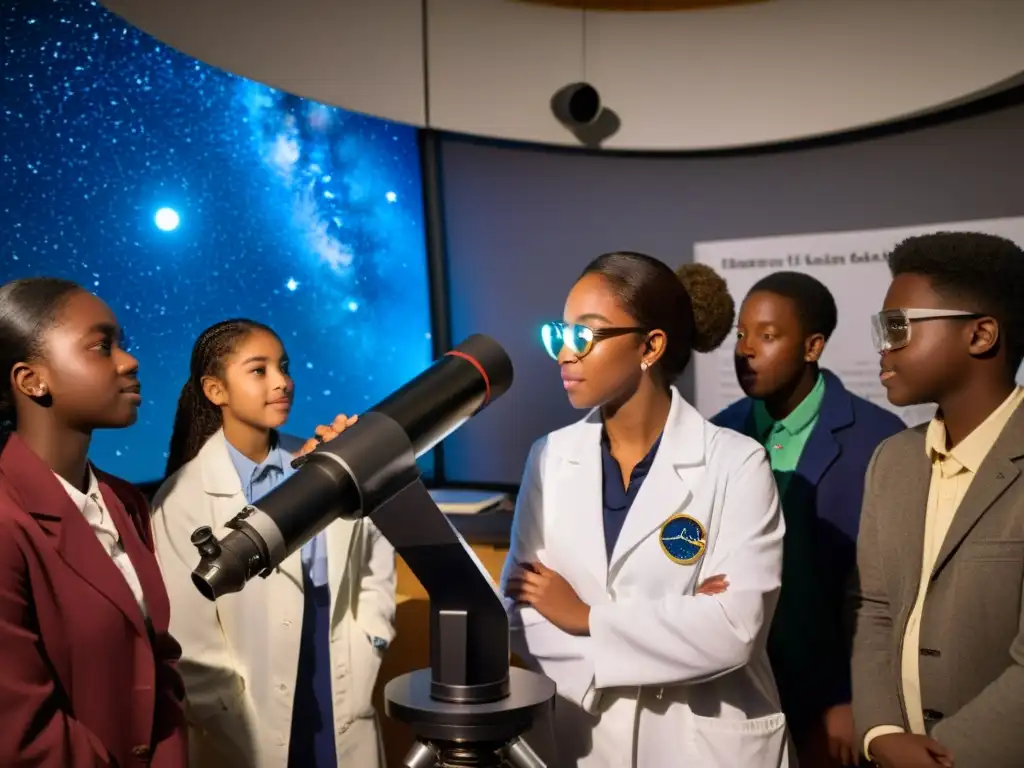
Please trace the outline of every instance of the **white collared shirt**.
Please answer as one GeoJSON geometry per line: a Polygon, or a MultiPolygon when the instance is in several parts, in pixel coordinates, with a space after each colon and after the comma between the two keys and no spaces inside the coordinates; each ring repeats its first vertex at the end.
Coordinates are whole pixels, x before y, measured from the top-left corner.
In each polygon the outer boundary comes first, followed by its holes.
{"type": "Polygon", "coordinates": [[[143,591],[135,569],[123,546],[120,534],[105,504],[95,475],[89,466],[88,471],[88,491],[84,494],[60,476],[55,474],[69,496],[84,516],[106,552],[112,559],[124,577],[144,616],[148,616],[143,591]]]}

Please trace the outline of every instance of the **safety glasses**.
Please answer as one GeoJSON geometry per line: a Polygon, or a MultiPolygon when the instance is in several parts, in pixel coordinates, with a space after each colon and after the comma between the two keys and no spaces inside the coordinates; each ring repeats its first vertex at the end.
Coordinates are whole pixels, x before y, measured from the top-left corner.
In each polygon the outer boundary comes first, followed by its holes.
{"type": "Polygon", "coordinates": [[[577,359],[582,358],[588,354],[596,343],[602,340],[632,333],[647,333],[645,329],[638,327],[611,327],[594,329],[582,324],[568,324],[560,322],[548,322],[542,328],[541,337],[546,351],[553,359],[557,360],[563,347],[568,347],[577,359]]]}
{"type": "Polygon", "coordinates": [[[943,319],[963,320],[980,318],[984,315],[965,311],[936,309],[889,309],[871,317],[872,337],[876,350],[880,352],[897,350],[906,346],[911,342],[912,322],[943,319]]]}

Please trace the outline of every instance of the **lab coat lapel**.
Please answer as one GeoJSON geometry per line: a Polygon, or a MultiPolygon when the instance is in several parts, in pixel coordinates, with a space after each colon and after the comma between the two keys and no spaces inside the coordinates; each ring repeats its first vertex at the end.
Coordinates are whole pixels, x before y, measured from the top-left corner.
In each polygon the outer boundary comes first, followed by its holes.
{"type": "Polygon", "coordinates": [[[240,511],[246,502],[240,480],[229,455],[227,442],[222,430],[218,430],[207,441],[200,450],[197,456],[200,466],[204,492],[208,495],[218,497],[232,497],[238,495],[241,499],[240,511]]]}
{"type": "Polygon", "coordinates": [[[705,448],[705,420],[672,388],[672,403],[660,444],[652,466],[629,510],[612,554],[609,571],[613,578],[626,557],[645,539],[660,528],[663,523],[686,507],[692,498],[692,489],[696,487],[704,470],[705,448]]]}
{"type": "MultiPolygon", "coordinates": [[[[608,583],[608,568],[603,525],[603,488],[601,447],[600,443],[602,426],[599,411],[594,411],[585,419],[572,427],[559,451],[564,461],[559,469],[563,476],[554,485],[556,492],[553,508],[567,523],[559,526],[561,535],[569,538],[576,544],[570,548],[574,555],[582,558],[585,569],[603,588],[608,583]]],[[[558,570],[559,563],[551,566],[558,570]]]]}

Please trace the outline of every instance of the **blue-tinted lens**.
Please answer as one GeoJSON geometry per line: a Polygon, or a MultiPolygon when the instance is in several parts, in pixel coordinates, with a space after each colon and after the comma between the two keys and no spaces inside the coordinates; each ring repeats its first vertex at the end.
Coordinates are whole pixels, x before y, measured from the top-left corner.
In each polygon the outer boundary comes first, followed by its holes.
{"type": "Polygon", "coordinates": [[[588,327],[583,325],[576,324],[569,327],[567,333],[565,334],[568,345],[578,357],[582,357],[589,352],[593,344],[594,338],[594,331],[588,327]]]}
{"type": "Polygon", "coordinates": [[[541,334],[542,343],[550,357],[557,360],[559,354],[564,344],[563,333],[563,323],[549,322],[542,327],[541,334]]]}
{"type": "Polygon", "coordinates": [[[594,339],[594,331],[587,326],[577,324],[569,325],[558,322],[549,322],[542,327],[542,340],[546,350],[551,357],[557,360],[563,346],[567,346],[578,357],[582,357],[588,353],[593,345],[594,339]]]}

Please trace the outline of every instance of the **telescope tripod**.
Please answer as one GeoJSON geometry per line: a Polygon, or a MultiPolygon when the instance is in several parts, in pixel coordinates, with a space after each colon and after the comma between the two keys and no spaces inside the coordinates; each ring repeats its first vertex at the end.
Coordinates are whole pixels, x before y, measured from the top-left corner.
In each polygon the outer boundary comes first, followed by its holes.
{"type": "Polygon", "coordinates": [[[405,758],[403,764],[404,768],[506,768],[546,768],[544,764],[528,745],[517,736],[512,742],[501,744],[463,744],[417,741],[405,758]]]}

